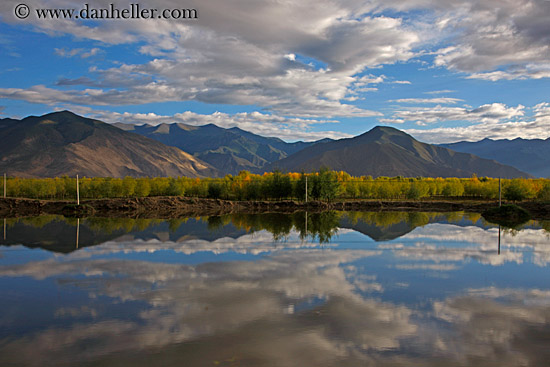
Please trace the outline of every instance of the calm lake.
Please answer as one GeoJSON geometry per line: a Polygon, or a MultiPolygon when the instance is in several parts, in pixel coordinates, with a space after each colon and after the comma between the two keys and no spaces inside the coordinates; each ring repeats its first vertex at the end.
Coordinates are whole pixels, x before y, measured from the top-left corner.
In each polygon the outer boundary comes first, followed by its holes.
{"type": "Polygon", "coordinates": [[[57,216],[5,219],[0,246],[0,366],[297,366],[550,366],[550,222],[530,222],[511,231],[486,222],[476,213],[354,213],[317,213],[234,215],[163,220],[102,218],[72,219],[57,216]]]}

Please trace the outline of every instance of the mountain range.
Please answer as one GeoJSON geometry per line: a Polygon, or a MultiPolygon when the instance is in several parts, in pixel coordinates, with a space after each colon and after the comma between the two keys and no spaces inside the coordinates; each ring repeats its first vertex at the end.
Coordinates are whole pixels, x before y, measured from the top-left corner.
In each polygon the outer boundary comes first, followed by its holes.
{"type": "Polygon", "coordinates": [[[6,118],[0,120],[0,171],[12,176],[27,177],[48,177],[66,175],[117,177],[166,176],[219,177],[229,173],[235,174],[242,170],[260,173],[277,169],[290,172],[315,171],[322,167],[345,171],[353,175],[424,177],[468,177],[472,175],[498,177],[530,177],[527,173],[506,165],[468,153],[462,153],[443,147],[420,142],[402,131],[389,127],[376,127],[361,135],[347,139],[288,143],[276,138],[264,137],[236,128],[225,129],[215,125],[193,126],[182,124],[140,125],[110,124],[76,115],[68,110],[39,116],[30,116],[21,120],[6,118]]]}
{"type": "MultiPolygon", "coordinates": [[[[153,125],[132,125],[119,123],[114,125],[124,130],[133,132],[138,134],[178,148],[193,155],[199,159],[226,173],[235,175],[244,170],[259,172],[270,163],[284,158],[314,144],[314,142],[302,142],[288,143],[278,138],[260,136],[243,130],[236,127],[225,129],[212,124],[200,126],[193,126],[180,123],[153,125]]],[[[322,141],[330,141],[329,138],[322,141]]]]}
{"type": "Polygon", "coordinates": [[[493,159],[503,164],[509,165],[520,168],[524,171],[536,177],[550,177],[550,138],[545,140],[539,139],[534,139],[530,140],[526,139],[518,138],[511,140],[506,139],[494,140],[487,138],[477,142],[469,142],[463,141],[461,142],[439,145],[456,151],[474,154],[484,158],[493,159]]]}
{"type": "Polygon", "coordinates": [[[101,121],[85,118],[68,111],[62,111],[48,114],[40,117],[30,116],[21,120],[9,119],[0,119],[0,171],[12,176],[25,177],[48,177],[70,175],[114,177],[135,176],[183,176],[198,177],[217,176],[221,173],[215,168],[185,152],[139,135],[124,131],[101,121]]]}

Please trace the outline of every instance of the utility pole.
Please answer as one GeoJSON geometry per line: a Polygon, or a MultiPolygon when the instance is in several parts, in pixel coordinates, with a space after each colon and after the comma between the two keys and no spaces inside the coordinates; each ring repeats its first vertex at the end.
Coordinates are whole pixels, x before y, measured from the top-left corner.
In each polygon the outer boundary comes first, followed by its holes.
{"type": "Polygon", "coordinates": [[[305,179],[305,200],[306,204],[308,200],[308,180],[307,182],[308,177],[306,174],[305,179]]]}
{"type": "Polygon", "coordinates": [[[78,173],[76,176],[76,185],[77,201],[77,205],[80,205],[79,194],[79,182],[78,173]]]}
{"type": "Polygon", "coordinates": [[[501,207],[501,179],[499,176],[499,207],[501,207]]]}

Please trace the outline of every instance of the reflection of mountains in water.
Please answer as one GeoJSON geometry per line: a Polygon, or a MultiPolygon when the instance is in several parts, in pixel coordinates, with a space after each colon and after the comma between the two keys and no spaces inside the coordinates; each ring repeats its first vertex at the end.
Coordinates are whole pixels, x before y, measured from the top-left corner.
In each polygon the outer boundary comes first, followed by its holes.
{"type": "Polygon", "coordinates": [[[47,216],[28,218],[6,219],[5,240],[0,240],[2,246],[23,245],[30,248],[42,248],[53,252],[68,253],[80,248],[98,245],[108,241],[155,240],[166,242],[184,243],[193,240],[212,242],[224,238],[238,239],[246,234],[264,230],[272,233],[274,241],[284,239],[294,231],[298,232],[301,239],[312,239],[321,243],[329,242],[340,228],[350,229],[363,234],[376,241],[384,241],[396,239],[410,232],[418,227],[433,223],[451,223],[460,227],[475,226],[485,229],[491,227],[477,214],[460,213],[384,212],[341,212],[303,213],[289,214],[268,213],[264,214],[234,214],[230,215],[166,220],[154,219],[110,218],[89,218],[80,220],[58,216],[47,216]]]}
{"type": "Polygon", "coordinates": [[[479,214],[456,212],[443,213],[417,212],[348,212],[340,218],[340,222],[339,227],[353,230],[361,233],[376,241],[389,241],[403,236],[414,230],[415,228],[435,223],[448,223],[462,227],[469,226],[477,226],[485,229],[491,226],[482,220],[479,214]]]}
{"type": "Polygon", "coordinates": [[[235,227],[230,222],[214,228],[209,223],[207,218],[193,218],[166,220],[119,218],[92,218],[82,219],[78,224],[76,219],[59,216],[40,216],[42,217],[7,219],[6,232],[6,239],[0,240],[0,244],[5,246],[22,245],[31,248],[42,248],[53,252],[68,253],[80,248],[92,246],[119,239],[133,239],[181,242],[193,239],[199,239],[211,241],[224,237],[237,238],[244,235],[246,231],[235,227]],[[77,224],[78,226],[78,245],[77,242],[77,224]]]}

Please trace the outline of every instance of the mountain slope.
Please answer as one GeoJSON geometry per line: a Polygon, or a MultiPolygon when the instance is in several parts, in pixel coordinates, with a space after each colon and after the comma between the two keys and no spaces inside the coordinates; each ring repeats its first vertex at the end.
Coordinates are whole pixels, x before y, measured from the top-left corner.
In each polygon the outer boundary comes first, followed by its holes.
{"type": "Polygon", "coordinates": [[[45,177],[71,175],[116,177],[133,176],[177,176],[200,177],[218,175],[217,170],[196,158],[176,148],[166,146],[154,140],[124,131],[103,122],[82,117],[66,111],[47,114],[39,117],[31,116],[20,120],[6,119],[0,120],[0,139],[3,143],[0,147],[0,172],[5,172],[10,175],[22,177],[45,177]]]}
{"type": "Polygon", "coordinates": [[[456,151],[478,155],[483,158],[494,159],[500,163],[510,165],[521,169],[526,172],[538,177],[550,177],[550,138],[545,140],[539,139],[523,139],[519,138],[512,140],[493,140],[488,138],[477,142],[461,142],[439,145],[456,151]]]}
{"type": "Polygon", "coordinates": [[[368,175],[377,176],[434,177],[469,177],[473,174],[480,176],[505,177],[528,177],[529,175],[512,167],[503,165],[491,160],[483,159],[471,154],[459,153],[452,150],[437,146],[419,142],[409,135],[399,130],[389,127],[376,127],[371,130],[357,137],[329,142],[320,143],[304,149],[286,158],[274,163],[267,168],[294,172],[303,170],[309,172],[317,170],[323,166],[335,170],[343,170],[354,176],[368,175]]]}
{"type": "Polygon", "coordinates": [[[237,174],[242,170],[257,172],[270,163],[283,158],[313,144],[304,142],[288,143],[278,138],[264,137],[236,128],[225,129],[212,124],[201,126],[193,126],[181,124],[161,124],[156,126],[144,125],[113,124],[118,127],[159,141],[164,144],[177,147],[212,165],[224,173],[237,174]]]}

